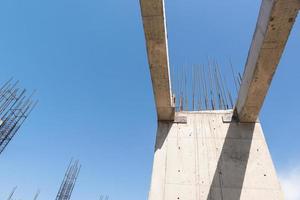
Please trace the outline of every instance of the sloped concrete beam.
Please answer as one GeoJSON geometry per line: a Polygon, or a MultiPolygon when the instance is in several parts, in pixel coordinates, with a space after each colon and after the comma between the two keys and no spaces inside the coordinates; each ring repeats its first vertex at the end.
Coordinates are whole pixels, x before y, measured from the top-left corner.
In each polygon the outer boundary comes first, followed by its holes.
{"type": "Polygon", "coordinates": [[[300,5],[300,0],[263,0],[261,6],[258,20],[252,42],[251,47],[249,51],[241,85],[235,110],[237,116],[241,122],[255,122],[258,116],[260,111],[279,62],[297,15],[300,5]]]}
{"type": "Polygon", "coordinates": [[[148,60],[150,69],[153,88],[156,106],[157,110],[158,120],[165,120],[169,121],[174,119],[174,104],[171,91],[168,51],[167,34],[165,13],[164,4],[164,0],[140,0],[140,3],[142,16],[147,48],[148,60]]]}

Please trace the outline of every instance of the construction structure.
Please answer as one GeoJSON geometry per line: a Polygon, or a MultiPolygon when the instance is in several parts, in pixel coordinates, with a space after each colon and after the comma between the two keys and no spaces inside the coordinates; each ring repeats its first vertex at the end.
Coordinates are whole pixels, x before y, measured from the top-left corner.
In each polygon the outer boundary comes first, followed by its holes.
{"type": "Polygon", "coordinates": [[[31,99],[33,94],[26,96],[26,90],[18,88],[18,81],[14,82],[13,83],[11,79],[5,83],[0,89],[0,154],[1,154],[20,128],[29,115],[37,104],[37,101],[34,101],[31,99]]]}
{"type": "Polygon", "coordinates": [[[80,165],[78,160],[74,161],[76,162],[71,161],[68,167],[61,185],[57,195],[56,198],[56,200],[70,200],[76,181],[80,171],[81,165],[80,165]]]}
{"type": "Polygon", "coordinates": [[[109,196],[105,195],[107,196],[101,195],[100,196],[99,200],[109,200],[109,196]]]}
{"type": "MultiPolygon", "coordinates": [[[[224,95],[226,89],[222,89],[221,78],[217,78],[214,84],[217,96],[210,92],[203,94],[202,101],[197,108],[193,97],[193,111],[185,111],[182,96],[175,96],[171,86],[166,20],[164,0],[140,0],[141,11],[146,41],[146,45],[157,113],[158,123],[149,200],[236,200],[240,199],[247,200],[257,199],[272,200],[283,200],[284,196],[267,146],[258,116],[279,62],[300,7],[300,0],[262,0],[258,19],[252,42],[249,51],[243,75],[240,76],[240,87],[237,92],[237,98],[232,107],[226,105],[224,95]]],[[[199,73],[193,72],[200,82],[194,82],[202,87],[204,76],[212,77],[212,73],[199,73]]],[[[202,92],[209,91],[206,87],[202,92]]],[[[230,101],[229,94],[227,91],[228,101],[230,101]]]]}
{"type": "MultiPolygon", "coordinates": [[[[16,191],[17,187],[16,185],[12,190],[7,199],[8,200],[13,200],[13,197],[16,191]]],[[[40,190],[38,190],[34,196],[33,200],[37,200],[39,196],[40,192],[40,190]]]]}
{"type": "Polygon", "coordinates": [[[14,187],[8,197],[7,200],[12,200],[12,198],[17,188],[18,187],[14,187]]]}
{"type": "Polygon", "coordinates": [[[33,199],[33,200],[37,200],[40,194],[40,190],[38,190],[35,195],[33,199]]]}

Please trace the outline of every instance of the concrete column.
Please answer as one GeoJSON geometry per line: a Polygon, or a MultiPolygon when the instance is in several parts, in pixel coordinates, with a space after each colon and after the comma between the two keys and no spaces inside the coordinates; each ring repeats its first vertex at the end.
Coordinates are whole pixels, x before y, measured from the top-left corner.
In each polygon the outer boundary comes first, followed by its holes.
{"type": "Polygon", "coordinates": [[[164,122],[160,122],[158,126],[154,157],[151,186],[149,194],[149,200],[262,200],[284,200],[283,195],[260,123],[239,123],[231,121],[232,114],[232,110],[227,111],[214,111],[186,112],[176,113],[182,117],[186,117],[188,123],[164,122]]]}
{"type": "Polygon", "coordinates": [[[241,122],[255,122],[258,117],[260,111],[279,62],[297,15],[300,5],[300,0],[263,0],[261,6],[258,20],[246,64],[235,110],[237,116],[241,122]]]}
{"type": "Polygon", "coordinates": [[[174,119],[174,104],[171,91],[170,76],[169,64],[168,51],[167,34],[165,13],[164,2],[163,0],[140,0],[141,11],[142,15],[144,29],[146,41],[147,51],[150,70],[155,100],[157,110],[158,120],[165,120],[169,121],[174,119]]]}

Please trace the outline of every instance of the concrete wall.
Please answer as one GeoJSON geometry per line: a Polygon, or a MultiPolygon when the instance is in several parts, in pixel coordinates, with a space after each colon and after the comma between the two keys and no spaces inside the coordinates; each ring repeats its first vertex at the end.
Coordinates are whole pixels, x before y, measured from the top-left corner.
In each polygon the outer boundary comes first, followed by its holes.
{"type": "Polygon", "coordinates": [[[230,122],[232,111],[205,111],[201,112],[185,112],[177,113],[178,116],[187,116],[187,123],[163,122],[159,122],[156,141],[151,186],[149,196],[149,200],[235,200],[241,199],[248,200],[278,200],[284,199],[281,189],[263,133],[260,123],[240,123],[230,122]]]}

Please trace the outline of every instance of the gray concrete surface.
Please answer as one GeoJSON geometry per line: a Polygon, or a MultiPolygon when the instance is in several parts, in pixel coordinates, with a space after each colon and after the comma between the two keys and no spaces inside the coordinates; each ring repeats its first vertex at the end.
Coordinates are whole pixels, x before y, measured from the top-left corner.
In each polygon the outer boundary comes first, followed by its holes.
{"type": "Polygon", "coordinates": [[[260,123],[241,123],[231,122],[232,109],[228,111],[183,112],[175,114],[179,116],[187,116],[187,123],[163,122],[159,122],[156,141],[151,185],[149,196],[149,200],[258,200],[280,200],[284,199],[281,189],[263,133],[260,123]]]}
{"type": "MultiPolygon", "coordinates": [[[[269,88],[287,41],[291,30],[295,21],[300,5],[300,0],[263,0],[261,6],[258,20],[252,42],[249,52],[244,72],[243,78],[236,105],[236,114],[241,122],[255,122],[258,116],[269,88]]],[[[291,67],[290,65],[285,67],[291,67]]]]}
{"type": "Polygon", "coordinates": [[[174,106],[171,90],[169,65],[167,36],[166,21],[164,4],[164,0],[140,0],[141,10],[146,41],[148,59],[151,75],[152,83],[154,94],[158,118],[160,120],[173,120],[175,111],[174,106]]]}

